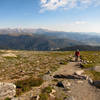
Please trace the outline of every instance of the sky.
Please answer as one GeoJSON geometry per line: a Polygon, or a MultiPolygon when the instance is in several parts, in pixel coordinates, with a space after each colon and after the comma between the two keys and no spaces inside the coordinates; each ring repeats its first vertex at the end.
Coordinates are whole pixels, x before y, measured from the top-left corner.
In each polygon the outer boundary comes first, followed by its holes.
{"type": "Polygon", "coordinates": [[[0,28],[41,28],[58,31],[77,32],[95,32],[100,33],[100,0],[0,0],[0,28]]]}

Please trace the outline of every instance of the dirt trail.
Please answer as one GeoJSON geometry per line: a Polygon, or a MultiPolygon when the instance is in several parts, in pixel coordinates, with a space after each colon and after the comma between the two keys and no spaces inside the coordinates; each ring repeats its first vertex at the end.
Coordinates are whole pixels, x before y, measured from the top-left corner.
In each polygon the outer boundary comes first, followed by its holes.
{"type": "MultiPolygon", "coordinates": [[[[71,84],[70,91],[72,92],[68,94],[72,96],[74,96],[72,97],[76,100],[100,100],[100,89],[98,89],[90,85],[87,80],[83,80],[73,79],[69,79],[69,80],[71,84]]],[[[79,66],[80,63],[78,62],[71,62],[66,65],[64,65],[53,74],[56,75],[60,75],[60,74],[65,76],[70,75],[74,75],[72,74],[78,70],[82,70],[81,69],[79,66]]],[[[64,80],[66,80],[65,78],[64,80]]]]}
{"type": "Polygon", "coordinates": [[[80,70],[79,66],[80,62],[71,62],[66,65],[62,65],[61,68],[59,68],[56,72],[55,71],[53,75],[57,74],[70,75],[68,74],[72,75],[75,71],[80,70]]]}
{"type": "MultiPolygon", "coordinates": [[[[74,98],[75,99],[68,99],[71,100],[100,100],[100,89],[98,89],[90,85],[87,80],[72,79],[62,78],[60,79],[65,80],[69,80],[69,81],[71,84],[70,88],[70,92],[66,92],[66,94],[74,98]],[[80,84],[79,82],[80,80],[80,84]]],[[[80,66],[79,68],[80,62],[70,62],[66,65],[61,65],[61,66],[56,72],[52,73],[52,74],[51,78],[52,77],[56,75],[61,75],[65,76],[70,75],[74,75],[72,74],[78,70],[81,70],[80,66]]],[[[20,100],[30,100],[29,98],[34,94],[39,95],[39,94],[41,90],[41,88],[43,88],[49,85],[50,84],[52,84],[52,79],[51,81],[47,81],[43,83],[40,87],[32,88],[34,89],[30,91],[17,99],[20,100]]]]}

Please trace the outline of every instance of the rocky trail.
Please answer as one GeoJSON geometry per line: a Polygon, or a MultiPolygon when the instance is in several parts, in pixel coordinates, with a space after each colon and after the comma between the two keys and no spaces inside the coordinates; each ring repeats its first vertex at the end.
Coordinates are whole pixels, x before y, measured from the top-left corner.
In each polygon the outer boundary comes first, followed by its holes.
{"type": "MultiPolygon", "coordinates": [[[[34,88],[30,91],[26,93],[19,97],[15,97],[11,100],[39,100],[38,98],[36,99],[31,99],[35,97],[33,96],[37,96],[38,97],[40,93],[41,89],[42,89],[48,86],[53,86],[55,90],[55,92],[59,91],[58,92],[59,97],[61,95],[61,91],[63,91],[65,95],[68,95],[68,97],[63,99],[64,100],[100,100],[100,89],[97,88],[91,85],[90,86],[89,80],[84,74],[84,69],[83,71],[80,67],[80,62],[70,62],[66,65],[61,65],[61,67],[56,71],[52,73],[46,73],[43,77],[43,78],[45,81],[40,87],[36,87],[34,88]],[[53,80],[58,80],[55,82],[53,82],[53,80]],[[62,86],[59,86],[60,85],[62,86]]],[[[53,94],[52,95],[50,100],[57,100],[53,98],[52,99],[53,94]]]]}
{"type": "Polygon", "coordinates": [[[70,91],[69,95],[73,98],[68,100],[100,100],[100,89],[98,89],[95,87],[90,85],[88,81],[90,81],[85,79],[80,78],[82,70],[80,67],[80,62],[70,62],[69,64],[62,66],[59,70],[54,73],[57,77],[58,74],[58,77],[63,78],[63,80],[69,80],[70,84],[71,84],[70,87],[70,91]],[[78,77],[73,77],[75,73],[76,73],[80,74],[80,75],[76,76],[78,77]]]}

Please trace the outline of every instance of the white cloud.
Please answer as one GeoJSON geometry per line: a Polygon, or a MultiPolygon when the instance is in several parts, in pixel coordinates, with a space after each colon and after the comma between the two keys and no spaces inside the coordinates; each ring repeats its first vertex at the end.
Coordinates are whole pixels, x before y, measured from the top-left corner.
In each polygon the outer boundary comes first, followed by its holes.
{"type": "Polygon", "coordinates": [[[40,12],[44,12],[46,10],[56,10],[58,8],[68,9],[73,8],[77,8],[84,7],[85,8],[91,6],[95,6],[93,7],[98,6],[100,5],[100,0],[40,0],[41,2],[41,8],[40,12]]]}
{"type": "Polygon", "coordinates": [[[84,21],[77,21],[72,24],[81,25],[88,24],[88,22],[84,21]]]}

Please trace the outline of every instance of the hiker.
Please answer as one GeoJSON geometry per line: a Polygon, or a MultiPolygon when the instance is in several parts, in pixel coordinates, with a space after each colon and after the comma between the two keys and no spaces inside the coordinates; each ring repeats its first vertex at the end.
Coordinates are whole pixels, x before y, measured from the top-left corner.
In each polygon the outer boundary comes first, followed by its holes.
{"type": "Polygon", "coordinates": [[[80,55],[79,49],[77,49],[75,53],[75,61],[78,61],[78,59],[80,55]]]}

